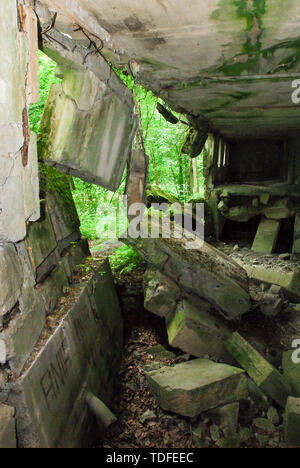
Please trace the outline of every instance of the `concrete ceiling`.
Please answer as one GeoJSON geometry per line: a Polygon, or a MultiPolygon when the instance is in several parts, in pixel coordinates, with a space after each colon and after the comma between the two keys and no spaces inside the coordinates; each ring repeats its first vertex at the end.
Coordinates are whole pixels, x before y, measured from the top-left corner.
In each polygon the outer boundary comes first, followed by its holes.
{"type": "Polygon", "coordinates": [[[86,38],[80,31],[74,32],[74,24],[80,25],[103,40],[104,45],[103,54],[116,64],[129,65],[138,80],[165,100],[174,109],[198,118],[199,125],[205,122],[211,129],[230,139],[253,138],[282,138],[297,133],[300,126],[300,105],[293,104],[291,97],[293,91],[292,84],[294,79],[300,78],[300,0],[185,0],[88,0],[42,0],[43,4],[59,12],[55,27],[86,44],[86,38]]]}

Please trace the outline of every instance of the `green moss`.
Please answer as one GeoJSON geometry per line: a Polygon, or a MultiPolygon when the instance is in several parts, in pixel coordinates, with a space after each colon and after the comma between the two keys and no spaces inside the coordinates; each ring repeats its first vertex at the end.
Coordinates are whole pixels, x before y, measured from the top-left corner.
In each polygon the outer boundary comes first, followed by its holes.
{"type": "Polygon", "coordinates": [[[40,163],[39,168],[41,193],[43,198],[46,198],[48,193],[52,193],[55,197],[55,201],[58,205],[61,210],[65,215],[66,220],[68,219],[72,222],[77,221],[78,217],[71,190],[72,185],[72,181],[71,177],[59,172],[56,168],[40,163]]]}

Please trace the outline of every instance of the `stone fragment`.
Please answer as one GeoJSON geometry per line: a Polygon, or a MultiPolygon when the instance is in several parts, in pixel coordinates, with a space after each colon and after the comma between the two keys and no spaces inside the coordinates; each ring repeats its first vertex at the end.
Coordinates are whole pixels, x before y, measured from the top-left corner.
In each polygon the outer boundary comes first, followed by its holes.
{"type": "Polygon", "coordinates": [[[300,363],[293,362],[293,355],[296,351],[290,350],[291,351],[284,352],[282,358],[282,362],[283,374],[286,380],[288,381],[292,388],[293,396],[300,397],[300,363]]]}
{"type": "Polygon", "coordinates": [[[164,358],[169,359],[173,359],[175,358],[175,354],[167,350],[161,345],[157,345],[149,348],[144,349],[143,352],[152,355],[157,359],[164,358]]]}
{"type": "Polygon", "coordinates": [[[169,411],[185,416],[193,417],[205,411],[216,407],[222,405],[236,401],[247,396],[247,380],[243,371],[239,369],[223,364],[217,364],[211,361],[202,359],[197,359],[189,362],[176,365],[173,367],[165,367],[157,371],[154,371],[147,374],[147,381],[159,404],[164,410],[169,411]]]}
{"type": "Polygon", "coordinates": [[[300,278],[300,270],[298,269],[289,273],[290,272],[286,272],[283,276],[282,272],[268,267],[263,266],[259,266],[245,265],[244,267],[248,274],[249,278],[261,282],[278,285],[286,292],[294,298],[294,296],[297,300],[300,296],[299,284],[300,278]]]}
{"type": "Polygon", "coordinates": [[[0,246],[0,329],[3,325],[3,321],[5,314],[9,312],[16,304],[19,298],[21,289],[23,282],[23,277],[22,264],[18,256],[15,246],[12,244],[8,244],[3,247],[0,246]]]}
{"type": "Polygon", "coordinates": [[[253,251],[270,254],[274,251],[276,244],[279,232],[280,226],[280,222],[275,220],[268,220],[263,218],[260,223],[252,248],[253,251]]]}
{"type": "Polygon", "coordinates": [[[50,214],[46,212],[45,217],[37,222],[30,224],[28,231],[28,236],[25,242],[37,279],[38,282],[53,269],[57,265],[57,260],[54,252],[57,246],[57,242],[51,221],[50,214]]]}
{"type": "Polygon", "coordinates": [[[83,69],[70,69],[65,72],[62,84],[54,84],[51,89],[40,128],[40,156],[47,163],[66,173],[114,191],[119,187],[126,162],[129,157],[136,127],[136,121],[131,108],[122,102],[116,94],[112,91],[92,73],[83,69]]]}
{"type": "Polygon", "coordinates": [[[46,202],[47,212],[49,213],[56,239],[59,242],[71,236],[76,231],[78,231],[80,224],[77,212],[71,190],[72,179],[54,168],[42,165],[44,189],[46,193],[46,202]]]}
{"type": "Polygon", "coordinates": [[[9,406],[0,403],[0,449],[13,449],[17,448],[17,443],[15,423],[14,414],[15,416],[15,409],[9,406]]]}
{"type": "Polygon", "coordinates": [[[289,384],[280,373],[253,348],[245,339],[236,332],[235,331],[225,345],[227,349],[255,383],[263,391],[282,407],[285,407],[286,401],[289,395],[291,395],[291,388],[289,384]]]}
{"type": "Polygon", "coordinates": [[[223,324],[219,319],[212,316],[209,313],[210,308],[208,304],[203,301],[199,301],[199,305],[197,308],[185,300],[178,304],[174,313],[167,321],[167,327],[169,342],[172,347],[181,349],[183,351],[197,357],[210,356],[208,358],[225,360],[227,362],[229,357],[224,345],[225,341],[229,338],[231,332],[228,327],[223,324]]]}
{"type": "Polygon", "coordinates": [[[282,312],[284,304],[284,300],[282,296],[269,293],[265,293],[262,298],[260,306],[261,312],[265,315],[269,317],[275,317],[282,312]]]}
{"type": "Polygon", "coordinates": [[[280,423],[280,417],[278,411],[272,406],[268,409],[267,413],[267,417],[268,419],[274,426],[278,426],[280,423]]]}
{"type": "Polygon", "coordinates": [[[268,204],[270,200],[270,194],[268,193],[264,193],[260,195],[260,202],[264,205],[268,205],[268,204]]]}
{"type": "MultiPolygon", "coordinates": [[[[226,318],[230,320],[238,317],[249,311],[250,307],[249,284],[245,270],[227,256],[205,242],[194,236],[192,241],[186,235],[182,236],[182,228],[176,224],[171,222],[172,237],[168,238],[135,238],[128,236],[123,241],[141,253],[149,264],[158,268],[170,278],[176,282],[180,289],[201,298],[210,303],[226,318]]],[[[149,227],[160,233],[159,224],[155,221],[149,226],[147,214],[142,224],[142,230],[148,232],[149,227]]]]}
{"type": "Polygon", "coordinates": [[[151,420],[156,419],[156,415],[153,411],[149,410],[145,411],[147,412],[144,412],[140,419],[141,424],[143,424],[148,421],[151,420]]]}
{"type": "Polygon", "coordinates": [[[278,220],[290,218],[294,216],[295,215],[295,211],[293,207],[290,202],[290,198],[282,198],[271,205],[273,206],[268,206],[264,211],[264,215],[268,218],[274,220],[278,220]]]}
{"type": "Polygon", "coordinates": [[[300,447],[300,398],[289,397],[287,401],[286,407],[284,415],[284,426],[285,440],[287,444],[291,447],[297,448],[300,447]]]}
{"type": "Polygon", "coordinates": [[[269,408],[269,402],[268,398],[264,392],[249,378],[248,379],[248,386],[249,396],[255,406],[265,411],[269,408]]]}
{"type": "Polygon", "coordinates": [[[154,269],[148,269],[144,276],[144,284],[145,298],[144,303],[145,309],[161,317],[168,317],[175,310],[176,304],[180,296],[180,290],[174,281],[171,280],[161,273],[161,272],[154,269]]]}

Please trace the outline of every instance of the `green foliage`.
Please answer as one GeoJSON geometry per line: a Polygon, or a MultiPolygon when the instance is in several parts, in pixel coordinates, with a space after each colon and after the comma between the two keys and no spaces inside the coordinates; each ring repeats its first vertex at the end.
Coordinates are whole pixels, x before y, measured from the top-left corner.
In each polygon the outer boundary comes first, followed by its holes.
{"type": "Polygon", "coordinates": [[[55,76],[56,63],[43,53],[39,50],[39,69],[40,91],[40,101],[37,103],[31,105],[29,111],[30,129],[36,133],[38,133],[40,122],[49,93],[51,87],[53,83],[62,81],[55,76]]]}
{"type": "MultiPolygon", "coordinates": [[[[135,83],[132,77],[122,70],[115,70],[126,85],[134,94],[135,99],[140,105],[141,116],[145,148],[146,152],[150,159],[149,176],[149,181],[151,185],[158,181],[160,188],[181,200],[186,201],[193,195],[190,185],[190,166],[191,160],[189,156],[182,153],[182,148],[189,130],[188,126],[180,122],[175,125],[167,122],[157,109],[157,103],[159,102],[165,106],[167,105],[158,98],[150,91],[135,83]]],[[[203,196],[203,188],[204,184],[203,175],[203,157],[197,158],[198,166],[198,173],[201,190],[198,195],[203,196]]],[[[172,112],[180,120],[185,121],[185,116],[172,112]]]]}
{"type": "MultiPolygon", "coordinates": [[[[101,233],[101,226],[98,225],[101,221],[101,208],[108,205],[116,208],[125,189],[126,173],[121,184],[116,193],[114,193],[104,188],[82,181],[81,179],[73,178],[74,182],[73,198],[75,203],[81,224],[81,234],[91,240],[99,239],[99,230],[101,233]]],[[[111,234],[108,230],[107,234],[102,229],[101,241],[111,240],[111,234]]],[[[126,224],[120,222],[120,234],[126,231],[126,224]]],[[[115,221],[113,214],[111,221],[107,215],[105,219],[107,223],[115,221]]]]}
{"type": "Polygon", "coordinates": [[[126,245],[124,245],[117,249],[114,254],[110,256],[110,262],[112,270],[117,270],[120,275],[126,273],[130,273],[131,271],[144,263],[144,261],[140,254],[131,248],[126,245]]]}

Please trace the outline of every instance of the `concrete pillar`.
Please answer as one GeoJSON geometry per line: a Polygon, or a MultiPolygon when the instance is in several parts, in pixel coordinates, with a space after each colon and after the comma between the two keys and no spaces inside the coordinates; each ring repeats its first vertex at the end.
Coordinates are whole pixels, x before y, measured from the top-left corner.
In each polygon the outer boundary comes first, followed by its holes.
{"type": "Polygon", "coordinates": [[[0,26],[0,166],[0,242],[16,242],[22,240],[26,234],[26,220],[34,221],[39,218],[39,200],[36,145],[35,141],[31,142],[31,137],[29,129],[28,110],[28,105],[38,99],[37,60],[37,28],[34,13],[29,7],[13,1],[0,0],[1,13],[0,26]]]}

